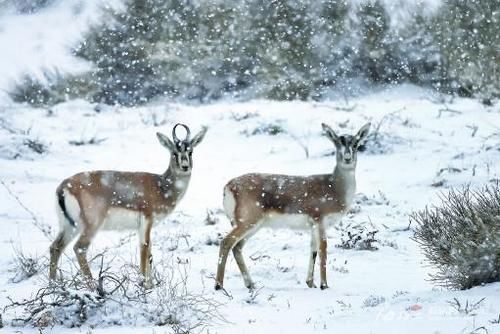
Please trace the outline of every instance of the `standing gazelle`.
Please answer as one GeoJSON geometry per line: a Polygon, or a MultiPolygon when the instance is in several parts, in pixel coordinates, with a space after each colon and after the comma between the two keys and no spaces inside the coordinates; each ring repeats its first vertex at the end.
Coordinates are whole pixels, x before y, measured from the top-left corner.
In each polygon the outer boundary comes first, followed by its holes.
{"type": "Polygon", "coordinates": [[[155,174],[143,172],[95,171],[79,173],[64,180],[57,188],[58,211],[61,230],[50,248],[50,279],[55,279],[58,261],[65,247],[78,235],[74,250],[82,272],[88,280],[90,285],[93,286],[92,275],[86,257],[87,250],[92,240],[101,227],[110,230],[118,230],[135,228],[139,229],[140,251],[140,269],[145,279],[145,287],[151,287],[151,244],[150,235],[152,227],[155,223],[164,219],[168,214],[172,212],[185,193],[189,183],[193,164],[192,157],[193,148],[201,142],[207,130],[206,126],[191,140],[189,128],[183,124],[176,124],[172,130],[173,143],[166,135],[157,132],[157,137],[161,144],[169,150],[171,154],[169,167],[164,174],[155,174]],[[179,125],[186,129],[186,137],[182,141],[177,137],[176,130],[179,125]]]}
{"type": "Polygon", "coordinates": [[[316,257],[319,250],[320,259],[321,289],[328,288],[326,276],[327,244],[326,229],[330,223],[337,223],[349,209],[355,192],[355,171],[357,160],[357,151],[359,146],[368,135],[370,124],[368,123],[361,128],[355,136],[348,135],[338,136],[327,124],[322,124],[323,129],[328,137],[336,146],[336,166],[332,174],[327,174],[307,176],[295,176],[272,174],[246,174],[235,178],[228,182],[224,189],[224,209],[231,222],[233,229],[222,241],[220,248],[215,288],[217,290],[223,287],[225,267],[229,252],[232,248],[234,257],[243,277],[246,288],[254,288],[253,284],[242,256],[242,249],[246,241],[262,227],[281,227],[303,229],[311,229],[311,252],[306,283],[310,288],[315,287],[313,276],[316,257]]]}

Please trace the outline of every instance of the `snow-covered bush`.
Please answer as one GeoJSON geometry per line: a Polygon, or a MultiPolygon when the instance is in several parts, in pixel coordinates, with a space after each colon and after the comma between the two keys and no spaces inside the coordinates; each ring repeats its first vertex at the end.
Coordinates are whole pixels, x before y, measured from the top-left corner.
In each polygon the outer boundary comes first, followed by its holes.
{"type": "Polygon", "coordinates": [[[335,246],[343,249],[370,250],[378,250],[378,247],[375,245],[379,242],[375,235],[379,232],[371,223],[364,223],[362,224],[340,224],[339,228],[341,235],[340,239],[340,243],[335,246]]]}
{"type": "Polygon", "coordinates": [[[466,188],[460,191],[452,190],[442,199],[441,206],[437,206],[413,213],[410,221],[417,223],[414,239],[421,247],[429,262],[436,267],[437,271],[431,277],[436,283],[450,288],[466,289],[486,283],[500,281],[500,184],[497,183],[475,191],[466,188]]]}

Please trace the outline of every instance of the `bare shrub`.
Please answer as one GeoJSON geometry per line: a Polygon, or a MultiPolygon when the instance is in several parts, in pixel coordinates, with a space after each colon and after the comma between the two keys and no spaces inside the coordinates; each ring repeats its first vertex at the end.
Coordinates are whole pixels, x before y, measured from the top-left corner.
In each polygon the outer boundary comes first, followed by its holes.
{"type": "Polygon", "coordinates": [[[378,247],[374,244],[379,242],[378,241],[375,236],[379,231],[371,224],[364,223],[353,225],[354,224],[341,225],[340,229],[341,233],[341,242],[335,246],[344,249],[369,250],[378,250],[378,247]]]}
{"type": "Polygon", "coordinates": [[[36,256],[30,255],[25,254],[20,248],[14,248],[13,268],[9,270],[14,273],[14,276],[9,279],[13,283],[18,283],[30,278],[37,274],[44,266],[41,262],[41,258],[36,256]]]}
{"type": "Polygon", "coordinates": [[[23,140],[23,144],[33,151],[34,152],[38,154],[42,154],[46,152],[47,152],[47,145],[38,139],[37,139],[28,138],[23,140]]]}
{"type": "Polygon", "coordinates": [[[243,121],[246,120],[257,117],[259,117],[259,114],[256,112],[242,112],[244,113],[231,112],[230,116],[229,118],[237,122],[243,121]]]}
{"type": "Polygon", "coordinates": [[[417,223],[413,239],[419,244],[429,262],[437,268],[437,273],[431,275],[431,279],[436,283],[449,288],[466,289],[486,283],[500,281],[500,186],[498,182],[479,190],[470,190],[468,186],[461,190],[452,190],[446,195],[441,197],[441,206],[434,206],[412,214],[409,221],[417,223]]]}
{"type": "Polygon", "coordinates": [[[86,139],[82,138],[77,140],[71,140],[68,142],[70,145],[77,146],[96,145],[98,145],[107,140],[107,138],[98,138],[97,136],[93,136],[91,137],[86,139]]]}
{"type": "Polygon", "coordinates": [[[405,108],[384,115],[375,127],[373,131],[371,131],[367,138],[359,147],[359,152],[365,152],[369,154],[385,154],[393,152],[393,147],[405,143],[405,140],[388,130],[383,130],[386,126],[394,123],[398,123],[407,127],[414,127],[410,120],[404,119],[398,114],[405,108]]]}
{"type": "Polygon", "coordinates": [[[472,316],[476,315],[475,311],[476,311],[481,307],[481,303],[486,299],[484,298],[483,298],[476,302],[469,302],[469,300],[467,300],[464,304],[460,302],[457,298],[454,298],[453,301],[448,301],[448,304],[452,306],[459,314],[466,315],[472,315],[472,316]]]}
{"type": "Polygon", "coordinates": [[[207,236],[205,241],[205,245],[210,246],[220,246],[220,244],[223,239],[223,235],[219,232],[218,231],[215,235],[211,234],[207,236]]]}
{"type": "Polygon", "coordinates": [[[288,132],[287,131],[282,125],[282,121],[278,119],[278,121],[265,124],[265,123],[261,124],[252,130],[245,129],[242,133],[243,134],[247,136],[262,135],[264,135],[275,136],[279,134],[283,134],[288,132]]]}
{"type": "Polygon", "coordinates": [[[219,220],[218,214],[221,213],[217,210],[207,209],[206,214],[205,220],[204,221],[205,225],[214,225],[218,224],[220,219],[219,220]]]}
{"type": "Polygon", "coordinates": [[[141,121],[144,125],[149,126],[157,127],[165,125],[168,121],[167,114],[165,111],[161,112],[153,110],[148,110],[145,112],[140,114],[141,118],[141,121]]]}
{"type": "Polygon", "coordinates": [[[0,158],[11,160],[22,158],[34,158],[32,157],[42,155],[48,152],[48,144],[31,134],[31,127],[24,129],[20,129],[15,127],[4,119],[0,119],[0,129],[9,133],[7,139],[0,144],[0,158]]]}
{"type": "Polygon", "coordinates": [[[375,307],[385,302],[385,297],[381,296],[370,295],[370,296],[366,298],[363,302],[363,306],[364,308],[375,307]]]}
{"type": "Polygon", "coordinates": [[[126,263],[116,271],[111,271],[110,263],[105,262],[103,254],[100,254],[101,262],[95,290],[88,290],[86,279],[79,273],[64,273],[58,281],[47,284],[28,299],[17,301],[10,298],[11,302],[5,309],[5,317],[15,314],[9,319],[12,326],[16,327],[33,326],[40,329],[51,326],[61,326],[71,328],[84,325],[92,327],[121,326],[170,326],[174,333],[190,333],[202,330],[210,325],[225,320],[218,311],[220,303],[206,297],[201,293],[193,293],[187,289],[188,275],[187,266],[171,259],[162,261],[155,265],[154,279],[155,287],[149,291],[142,287],[143,279],[135,266],[126,263]]]}

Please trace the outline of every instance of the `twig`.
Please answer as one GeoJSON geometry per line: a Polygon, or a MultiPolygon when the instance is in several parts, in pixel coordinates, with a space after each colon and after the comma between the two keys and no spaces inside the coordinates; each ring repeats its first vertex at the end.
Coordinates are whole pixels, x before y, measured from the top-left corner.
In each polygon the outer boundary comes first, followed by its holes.
{"type": "Polygon", "coordinates": [[[307,143],[306,143],[303,141],[304,137],[299,137],[293,134],[289,134],[289,135],[304,151],[307,160],[308,159],[309,159],[310,154],[309,153],[309,149],[307,143]]]}
{"type": "Polygon", "coordinates": [[[52,240],[53,238],[51,234],[51,228],[50,226],[39,221],[37,217],[34,212],[27,207],[20,199],[10,188],[3,180],[0,180],[0,182],[9,194],[21,207],[26,212],[31,216],[31,218],[33,225],[39,229],[47,239],[52,240]]]}
{"type": "Polygon", "coordinates": [[[94,145],[98,145],[103,142],[107,140],[109,138],[99,138],[93,137],[87,140],[82,139],[78,140],[70,140],[68,143],[71,145],[75,146],[94,145]]]}
{"type": "Polygon", "coordinates": [[[438,110],[438,114],[437,118],[440,118],[442,115],[442,113],[446,112],[454,114],[462,114],[462,112],[458,110],[455,110],[450,108],[444,104],[445,107],[438,110]]]}

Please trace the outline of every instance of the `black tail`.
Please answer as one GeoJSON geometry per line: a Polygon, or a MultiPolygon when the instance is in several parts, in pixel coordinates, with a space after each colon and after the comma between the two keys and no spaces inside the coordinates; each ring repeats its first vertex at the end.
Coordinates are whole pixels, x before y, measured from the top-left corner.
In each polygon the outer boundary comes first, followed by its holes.
{"type": "Polygon", "coordinates": [[[66,209],[65,198],[64,193],[62,188],[58,188],[57,190],[58,202],[59,205],[64,215],[64,216],[73,227],[76,227],[76,223],[69,215],[66,209]]]}

